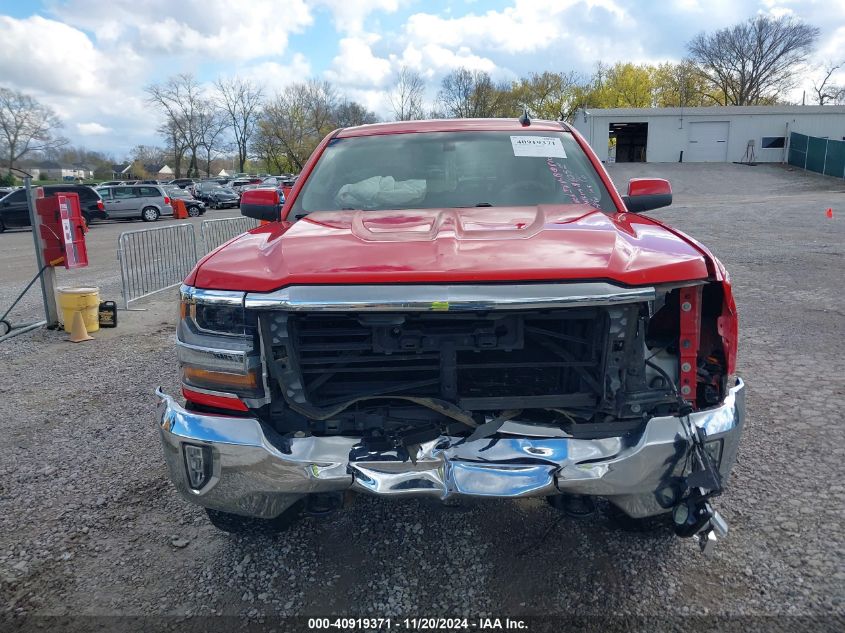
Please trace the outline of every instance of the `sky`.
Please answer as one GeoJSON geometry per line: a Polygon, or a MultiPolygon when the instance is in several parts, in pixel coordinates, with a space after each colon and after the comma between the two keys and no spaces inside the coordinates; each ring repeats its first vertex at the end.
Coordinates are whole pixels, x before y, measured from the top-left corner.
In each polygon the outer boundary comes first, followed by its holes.
{"type": "MultiPolygon", "coordinates": [[[[144,87],[178,73],[193,72],[201,82],[210,84],[218,77],[240,76],[255,79],[269,96],[293,82],[312,77],[332,81],[347,98],[359,101],[384,118],[390,115],[386,94],[403,65],[418,70],[428,81],[428,98],[433,100],[441,77],[456,67],[485,70],[500,81],[546,70],[590,73],[598,61],[648,63],[682,59],[686,42],[698,33],[728,26],[757,14],[792,15],[822,29],[816,52],[792,98],[800,101],[803,88],[809,92],[825,61],[845,62],[845,2],[830,0],[187,0],[0,0],[0,85],[26,92],[54,109],[65,122],[63,133],[75,145],[106,152],[122,160],[136,144],[162,144],[155,134],[162,118],[145,100],[144,87]]],[[[845,83],[845,71],[837,77],[845,83]]]]}

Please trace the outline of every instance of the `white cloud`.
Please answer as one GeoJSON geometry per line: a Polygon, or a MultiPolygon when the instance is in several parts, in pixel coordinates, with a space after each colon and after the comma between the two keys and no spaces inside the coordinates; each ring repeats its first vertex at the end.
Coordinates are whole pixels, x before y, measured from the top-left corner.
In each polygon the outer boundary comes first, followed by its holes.
{"type": "Polygon", "coordinates": [[[378,36],[354,36],[341,39],[337,56],[333,60],[331,69],[326,72],[326,78],[341,85],[366,86],[381,86],[391,73],[391,62],[387,59],[375,56],[370,45],[378,40],[378,36]]]}
{"type": "Polygon", "coordinates": [[[242,67],[235,74],[239,77],[252,80],[255,84],[264,87],[265,97],[270,98],[290,84],[307,80],[312,74],[312,69],[310,64],[303,54],[296,53],[288,64],[269,61],[242,67]]]}
{"type": "Polygon", "coordinates": [[[195,55],[207,59],[225,59],[248,60],[270,55],[281,55],[286,51],[289,34],[300,32],[312,23],[313,19],[307,0],[250,0],[248,6],[239,6],[225,0],[147,0],[140,2],[133,0],[65,0],[54,5],[54,12],[69,23],[93,32],[98,42],[105,44],[121,42],[140,52],[157,55],[195,55]]]}
{"type": "Polygon", "coordinates": [[[35,91],[57,95],[87,95],[100,94],[107,75],[115,69],[115,64],[109,57],[97,49],[85,33],[66,24],[35,15],[23,20],[0,15],[0,30],[3,34],[3,44],[0,48],[0,83],[23,90],[35,91]]]}
{"type": "Polygon", "coordinates": [[[340,32],[347,33],[358,33],[364,31],[364,23],[368,16],[375,12],[393,13],[397,11],[401,4],[400,0],[316,0],[315,4],[329,9],[333,15],[335,28],[340,32]]]}
{"type": "Polygon", "coordinates": [[[471,13],[460,17],[446,18],[430,13],[420,13],[410,16],[405,29],[409,39],[416,43],[429,43],[452,48],[462,46],[501,51],[511,54],[532,52],[549,48],[558,40],[568,35],[568,20],[563,17],[570,12],[588,13],[599,8],[616,20],[624,20],[628,14],[612,0],[516,0],[514,5],[500,11],[492,10],[482,14],[471,13]]]}
{"type": "Polygon", "coordinates": [[[76,128],[79,134],[87,136],[95,135],[103,135],[112,133],[112,129],[97,122],[87,122],[83,123],[77,123],[76,128]]]}

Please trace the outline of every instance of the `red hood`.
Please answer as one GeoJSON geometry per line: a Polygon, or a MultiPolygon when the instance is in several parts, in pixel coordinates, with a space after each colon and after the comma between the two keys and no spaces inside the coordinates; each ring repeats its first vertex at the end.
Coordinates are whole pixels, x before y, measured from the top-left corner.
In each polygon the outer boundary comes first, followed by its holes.
{"type": "Polygon", "coordinates": [[[364,284],[377,283],[519,281],[606,279],[633,286],[705,278],[709,275],[704,254],[691,243],[648,218],[628,213],[609,215],[586,205],[546,205],[538,207],[404,210],[400,211],[368,211],[316,212],[295,223],[270,223],[238,238],[200,262],[192,283],[201,288],[266,292],[288,285],[311,284],[364,284]]]}

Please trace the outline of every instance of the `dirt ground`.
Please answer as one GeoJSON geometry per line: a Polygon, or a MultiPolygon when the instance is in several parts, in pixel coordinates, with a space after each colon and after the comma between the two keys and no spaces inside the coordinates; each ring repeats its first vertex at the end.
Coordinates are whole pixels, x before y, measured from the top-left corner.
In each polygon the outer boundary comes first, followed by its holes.
{"type": "MultiPolygon", "coordinates": [[[[841,352],[845,326],[845,182],[776,166],[635,164],[611,166],[610,173],[622,191],[629,177],[650,175],[670,178],[675,192],[674,206],[652,214],[707,244],[731,272],[740,315],[739,373],[748,384],[746,433],[727,492],[715,502],[732,529],[711,558],[701,556],[694,542],[663,533],[622,532],[602,513],[586,521],[566,518],[541,500],[465,501],[453,508],[422,500],[391,501],[362,496],[328,520],[305,519],[280,536],[231,537],[210,527],[202,510],[181,500],[167,479],[155,424],[155,386],[177,392],[174,328],[176,312],[172,292],[143,304],[147,312],[120,312],[118,329],[95,334],[95,342],[68,344],[63,333],[40,331],[0,343],[0,438],[0,617],[20,619],[23,615],[227,615],[249,622],[291,615],[448,616],[620,615],[674,617],[679,626],[691,615],[747,616],[742,629],[799,628],[800,616],[816,616],[819,630],[841,630],[845,609],[845,424],[845,361],[841,352]]],[[[66,283],[101,285],[105,298],[117,298],[115,251],[118,229],[103,226],[92,229],[91,270],[62,274],[66,283]]],[[[0,301],[10,297],[27,279],[32,265],[30,232],[0,234],[0,301]]],[[[14,316],[23,321],[35,316],[38,300],[29,300],[14,316]]]]}

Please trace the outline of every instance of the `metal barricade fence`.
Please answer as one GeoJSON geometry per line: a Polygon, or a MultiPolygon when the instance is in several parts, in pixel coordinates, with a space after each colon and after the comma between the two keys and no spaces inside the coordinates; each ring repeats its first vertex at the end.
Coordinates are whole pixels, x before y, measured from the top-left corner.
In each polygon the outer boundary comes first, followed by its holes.
{"type": "Polygon", "coordinates": [[[121,233],[118,244],[118,258],[121,276],[124,304],[127,310],[131,302],[176,286],[182,282],[197,262],[198,256],[194,227],[190,224],[177,224],[159,228],[131,231],[121,233]]]}
{"type": "Polygon", "coordinates": [[[203,220],[201,224],[201,235],[206,254],[207,253],[233,238],[252,229],[258,227],[259,221],[249,217],[241,216],[237,217],[207,220],[203,220]]]}

